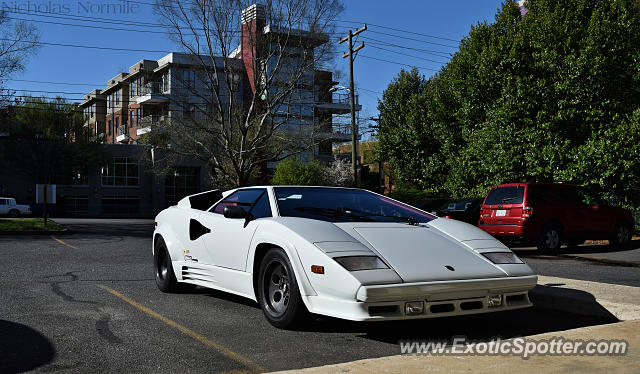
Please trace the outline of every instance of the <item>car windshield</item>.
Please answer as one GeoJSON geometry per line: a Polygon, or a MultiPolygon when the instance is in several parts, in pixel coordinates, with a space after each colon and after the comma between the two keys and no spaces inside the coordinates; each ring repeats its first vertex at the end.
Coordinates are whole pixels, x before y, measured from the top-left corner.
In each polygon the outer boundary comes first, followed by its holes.
{"type": "Polygon", "coordinates": [[[446,211],[451,212],[458,211],[462,212],[472,207],[476,199],[463,199],[457,200],[448,201],[442,205],[437,209],[440,211],[446,211]]]}
{"type": "Polygon", "coordinates": [[[275,194],[279,210],[280,216],[291,217],[299,217],[334,222],[406,222],[410,224],[425,223],[437,218],[432,215],[382,196],[363,190],[340,188],[306,187],[274,187],[275,194]]]}

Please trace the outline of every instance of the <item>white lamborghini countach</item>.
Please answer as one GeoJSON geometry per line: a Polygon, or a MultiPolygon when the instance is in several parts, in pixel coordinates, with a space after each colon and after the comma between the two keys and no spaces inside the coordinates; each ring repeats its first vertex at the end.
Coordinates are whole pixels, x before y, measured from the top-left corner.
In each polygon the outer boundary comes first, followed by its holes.
{"type": "Polygon", "coordinates": [[[162,292],[173,292],[188,284],[229,292],[258,302],[269,322],[279,328],[290,328],[310,313],[357,321],[413,319],[502,311],[532,306],[527,293],[536,285],[537,277],[511,250],[482,230],[466,223],[435,216],[384,196],[360,189],[292,186],[266,186],[245,188],[222,192],[215,190],[189,196],[158,214],[152,239],[156,284],[162,292]]]}

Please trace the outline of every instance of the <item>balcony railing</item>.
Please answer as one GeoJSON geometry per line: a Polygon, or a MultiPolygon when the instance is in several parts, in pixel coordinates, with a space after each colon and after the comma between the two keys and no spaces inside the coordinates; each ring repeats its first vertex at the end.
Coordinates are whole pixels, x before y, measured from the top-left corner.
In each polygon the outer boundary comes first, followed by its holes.
{"type": "Polygon", "coordinates": [[[116,139],[116,141],[121,142],[128,142],[130,138],[128,130],[128,127],[125,125],[120,125],[122,126],[118,126],[116,134],[117,134],[116,139]]]}
{"type": "Polygon", "coordinates": [[[138,128],[136,132],[138,136],[157,130],[157,124],[166,120],[167,120],[167,116],[163,115],[150,115],[140,118],[138,124],[138,128]]]}
{"type": "Polygon", "coordinates": [[[139,93],[140,96],[144,95],[153,94],[162,94],[162,82],[147,82],[145,85],[140,88],[139,93]]]}

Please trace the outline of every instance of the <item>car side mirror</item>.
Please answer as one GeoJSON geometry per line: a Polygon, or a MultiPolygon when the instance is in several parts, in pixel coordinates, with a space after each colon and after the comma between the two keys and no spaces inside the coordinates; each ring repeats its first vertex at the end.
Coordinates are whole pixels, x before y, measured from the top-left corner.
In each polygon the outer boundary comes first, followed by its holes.
{"type": "Polygon", "coordinates": [[[239,219],[240,218],[247,218],[247,212],[242,208],[243,207],[230,205],[225,207],[223,211],[223,214],[225,218],[239,219]]]}

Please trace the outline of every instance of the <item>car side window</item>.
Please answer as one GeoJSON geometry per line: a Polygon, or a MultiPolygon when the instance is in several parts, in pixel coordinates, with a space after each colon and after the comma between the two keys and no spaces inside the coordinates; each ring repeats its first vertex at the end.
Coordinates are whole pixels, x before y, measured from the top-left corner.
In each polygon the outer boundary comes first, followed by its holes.
{"type": "Polygon", "coordinates": [[[558,202],[568,204],[579,204],[582,202],[577,189],[569,187],[560,187],[557,191],[557,198],[558,202]]]}
{"type": "Polygon", "coordinates": [[[262,195],[266,195],[266,189],[248,189],[246,190],[239,190],[235,192],[228,196],[213,207],[210,211],[217,214],[223,214],[225,206],[239,206],[243,208],[247,212],[253,207],[256,202],[262,195]]]}
{"type": "Polygon", "coordinates": [[[250,212],[254,219],[269,217],[272,217],[272,213],[269,201],[268,195],[265,191],[261,196],[255,203],[251,209],[250,212]]]}
{"type": "Polygon", "coordinates": [[[600,199],[593,194],[588,191],[584,190],[579,190],[579,196],[582,203],[586,205],[595,206],[600,205],[600,199]]]}

